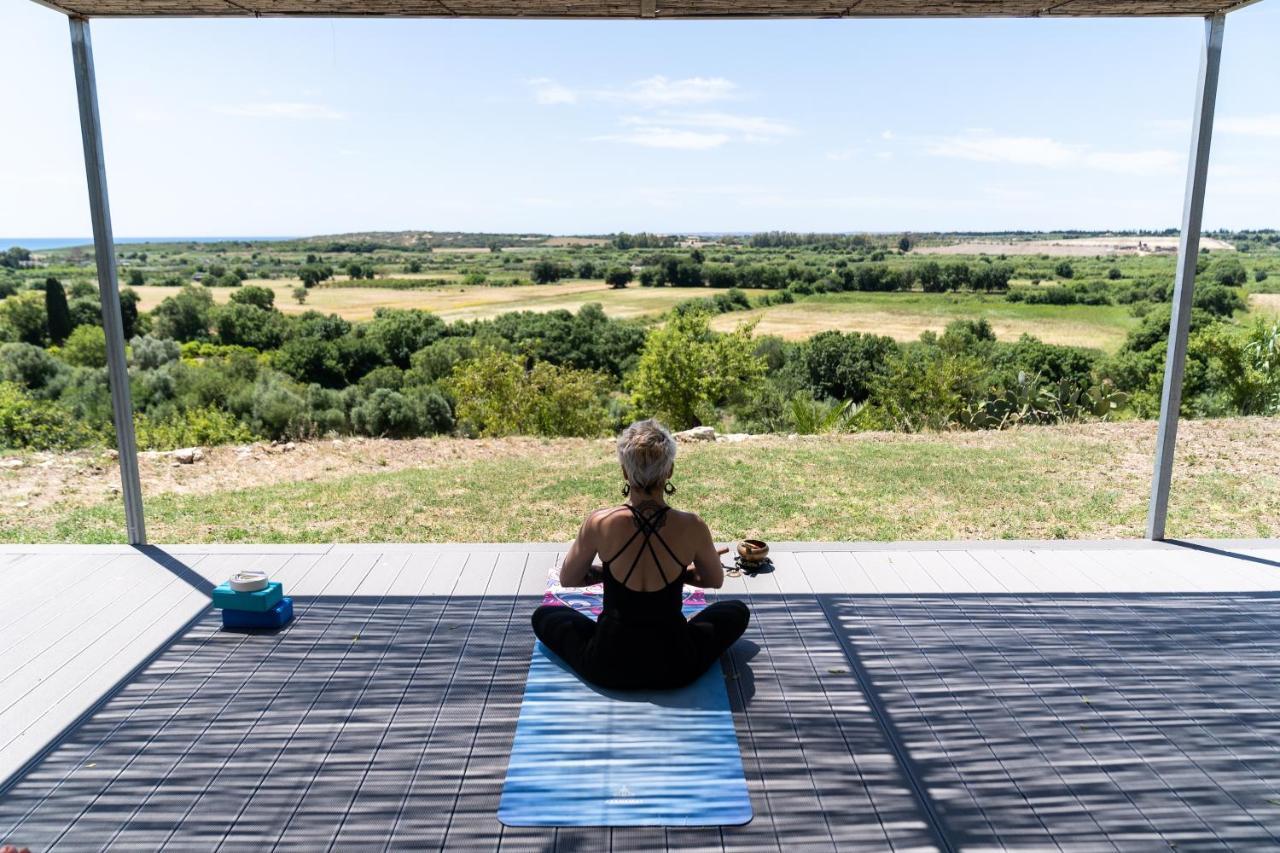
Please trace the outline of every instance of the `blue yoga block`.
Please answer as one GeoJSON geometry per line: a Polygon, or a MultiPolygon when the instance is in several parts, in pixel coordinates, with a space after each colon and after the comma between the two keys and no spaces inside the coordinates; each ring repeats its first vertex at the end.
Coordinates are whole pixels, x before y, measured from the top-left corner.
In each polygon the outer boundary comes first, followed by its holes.
{"type": "Polygon", "coordinates": [[[293,615],[292,598],[284,597],[271,609],[261,613],[240,610],[222,609],[222,620],[223,628],[238,629],[254,628],[269,629],[282,627],[292,619],[293,615]]]}
{"type": "Polygon", "coordinates": [[[266,588],[252,592],[243,592],[234,590],[225,582],[214,589],[212,597],[214,607],[221,609],[262,613],[271,610],[283,599],[283,590],[281,582],[270,582],[266,588]]]}

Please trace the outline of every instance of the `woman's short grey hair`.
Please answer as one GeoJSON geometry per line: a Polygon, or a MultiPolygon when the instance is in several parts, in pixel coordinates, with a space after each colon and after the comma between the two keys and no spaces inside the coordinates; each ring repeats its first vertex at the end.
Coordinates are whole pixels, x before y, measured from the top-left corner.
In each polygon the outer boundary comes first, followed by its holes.
{"type": "Polygon", "coordinates": [[[677,445],[669,431],[654,418],[635,422],[622,431],[618,438],[617,447],[619,460],[630,484],[642,490],[649,491],[658,486],[673,467],[677,451],[677,445]]]}

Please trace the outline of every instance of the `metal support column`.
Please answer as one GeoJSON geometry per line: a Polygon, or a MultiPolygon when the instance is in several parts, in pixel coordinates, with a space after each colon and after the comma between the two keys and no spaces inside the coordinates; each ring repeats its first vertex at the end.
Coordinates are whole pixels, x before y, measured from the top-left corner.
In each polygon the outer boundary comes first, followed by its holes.
{"type": "Polygon", "coordinates": [[[1220,14],[1205,18],[1205,36],[1202,48],[1180,239],[1156,447],[1154,472],[1146,530],[1148,539],[1164,538],[1183,382],[1186,351],[1198,257],[1204,198],[1213,125],[1225,20],[1225,15],[1220,14]]]}
{"type": "Polygon", "coordinates": [[[89,22],[85,18],[70,17],[69,24],[91,214],[102,316],[105,334],[113,419],[116,434],[128,537],[129,544],[145,544],[146,540],[131,397],[123,332],[114,242],[111,223],[89,22]]]}

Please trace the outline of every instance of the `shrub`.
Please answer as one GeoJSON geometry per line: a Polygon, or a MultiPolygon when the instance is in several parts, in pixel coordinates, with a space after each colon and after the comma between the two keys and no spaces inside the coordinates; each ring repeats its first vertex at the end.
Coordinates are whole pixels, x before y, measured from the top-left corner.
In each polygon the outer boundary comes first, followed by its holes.
{"type": "Polygon", "coordinates": [[[106,367],[107,361],[105,333],[100,326],[86,326],[78,326],[68,338],[61,349],[61,356],[68,363],[77,366],[95,368],[106,367]]]}
{"type": "Polygon", "coordinates": [[[288,340],[278,349],[271,353],[271,362],[273,366],[297,380],[306,383],[315,383],[330,388],[342,387],[346,381],[346,373],[338,345],[332,341],[320,337],[298,336],[288,340]]]}
{"type": "Polygon", "coordinates": [[[1108,279],[1113,281],[1123,279],[1123,272],[1117,267],[1112,267],[1108,270],[1107,275],[1108,279]]]}
{"type": "Polygon", "coordinates": [[[68,412],[55,404],[33,398],[12,382],[0,382],[0,447],[37,450],[67,450],[96,443],[102,440],[83,421],[69,416],[68,412]]]}
{"type": "Polygon", "coordinates": [[[159,418],[154,418],[144,413],[135,416],[135,431],[139,450],[168,450],[199,445],[208,446],[233,443],[244,443],[255,440],[257,436],[233,415],[221,409],[213,407],[201,407],[179,412],[173,412],[159,418]]]}
{"type": "Polygon", "coordinates": [[[167,338],[155,338],[149,335],[137,337],[129,341],[129,363],[139,370],[153,370],[172,361],[177,361],[182,353],[176,343],[167,338]]]}
{"type": "Polygon", "coordinates": [[[1241,261],[1234,257],[1227,256],[1215,261],[1208,270],[1214,282],[1224,286],[1235,286],[1244,284],[1247,280],[1247,273],[1241,261]]]}
{"type": "Polygon", "coordinates": [[[809,386],[816,397],[861,402],[869,395],[872,378],[883,372],[889,358],[897,352],[898,346],[891,338],[855,332],[845,334],[837,331],[825,331],[816,335],[803,345],[800,351],[809,386]]]}
{"type": "Polygon", "coordinates": [[[367,435],[400,438],[410,437],[419,434],[420,423],[417,414],[408,398],[396,391],[383,387],[376,389],[351,411],[351,424],[356,431],[367,435]]]}
{"type": "Polygon", "coordinates": [[[715,420],[717,407],[734,403],[750,392],[764,375],[764,360],[755,354],[752,339],[754,324],[745,324],[731,334],[719,335],[711,332],[707,314],[695,312],[674,315],[665,326],[650,333],[631,379],[634,403],[640,414],[655,416],[678,430],[715,420]]]}
{"type": "Polygon", "coordinates": [[[235,345],[249,347],[263,351],[274,350],[280,347],[285,338],[286,324],[283,315],[273,309],[264,309],[253,303],[232,303],[218,308],[214,315],[214,324],[218,342],[224,345],[235,345]]]}
{"type": "Polygon", "coordinates": [[[61,362],[41,347],[25,343],[7,343],[0,346],[0,380],[19,385],[30,391],[39,391],[51,385],[54,381],[66,368],[61,362]]]}
{"type": "Polygon", "coordinates": [[[1055,274],[1060,278],[1065,279],[1070,279],[1074,277],[1074,269],[1071,263],[1067,261],[1060,261],[1055,265],[1054,270],[1055,274]]]}
{"type": "Polygon", "coordinates": [[[905,348],[888,363],[885,373],[874,378],[871,397],[887,424],[896,429],[912,432],[928,429],[945,429],[960,423],[967,407],[981,398],[983,372],[981,362],[973,356],[946,353],[938,347],[915,345],[905,348]]]}
{"type": "Polygon", "coordinates": [[[1215,316],[1229,317],[1237,311],[1242,311],[1246,309],[1245,299],[1235,287],[1228,287],[1215,284],[1208,284],[1194,289],[1192,300],[1193,306],[1215,316]]]}
{"type": "Polygon", "coordinates": [[[393,309],[379,308],[373,320],[363,326],[363,332],[370,342],[380,350],[385,361],[402,368],[408,368],[413,353],[444,336],[445,325],[438,316],[427,312],[410,309],[393,309]]]}
{"type": "Polygon", "coordinates": [[[457,401],[456,417],[483,436],[497,436],[515,434],[591,437],[604,433],[610,423],[604,401],[608,383],[604,375],[591,371],[575,370],[540,361],[527,371],[520,357],[491,349],[475,359],[459,364],[445,385],[457,401]]]}

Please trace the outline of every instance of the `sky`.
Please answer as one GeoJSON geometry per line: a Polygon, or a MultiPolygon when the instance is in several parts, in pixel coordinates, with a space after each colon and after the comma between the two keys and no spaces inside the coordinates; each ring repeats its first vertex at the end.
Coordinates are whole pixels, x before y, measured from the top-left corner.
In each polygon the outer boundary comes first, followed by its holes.
{"type": "MultiPolygon", "coordinates": [[[[557,233],[658,232],[1126,229],[1177,227],[1181,217],[1202,20],[1182,18],[1130,20],[506,21],[446,20],[94,20],[92,29],[114,231],[119,236],[304,235],[398,229],[557,233]]],[[[0,0],[0,85],[6,104],[0,124],[0,236],[59,237],[91,233],[66,19],[27,0],[0,0]]],[[[1280,0],[1265,0],[1228,17],[1204,225],[1208,228],[1280,227],[1280,19],[1280,0]]]]}

